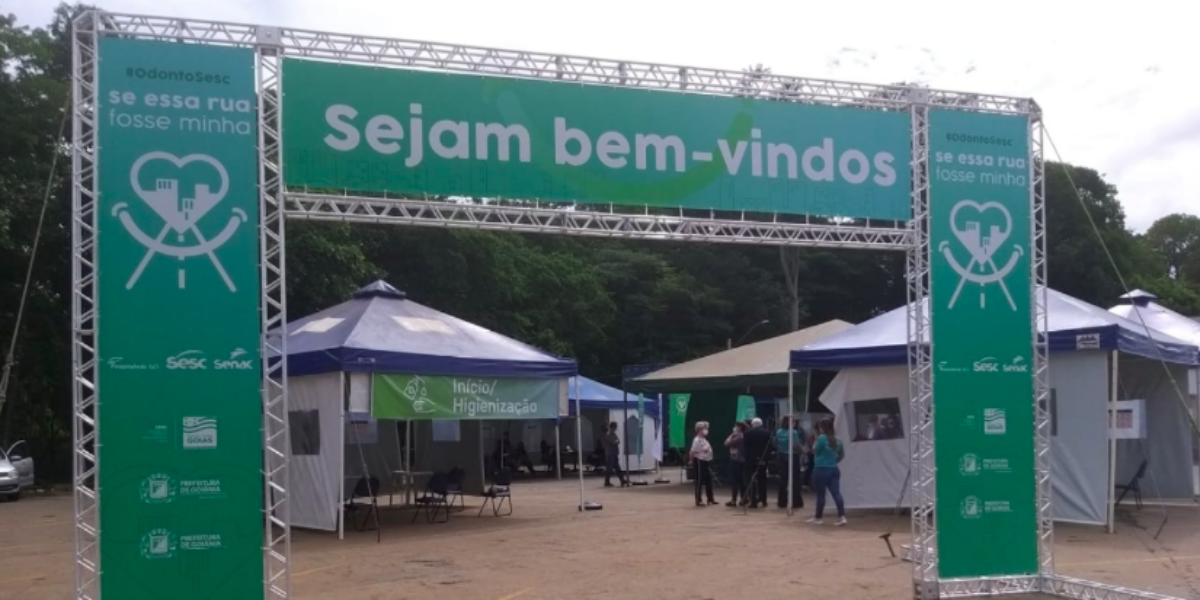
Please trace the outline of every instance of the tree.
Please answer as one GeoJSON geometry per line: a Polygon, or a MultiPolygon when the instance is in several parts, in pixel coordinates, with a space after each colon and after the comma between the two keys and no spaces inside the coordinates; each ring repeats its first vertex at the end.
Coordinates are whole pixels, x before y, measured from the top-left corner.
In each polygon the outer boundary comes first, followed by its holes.
{"type": "Polygon", "coordinates": [[[66,156],[66,141],[60,134],[70,126],[64,119],[69,89],[70,42],[68,25],[75,10],[62,4],[48,29],[19,26],[14,17],[0,15],[0,112],[0,214],[0,342],[6,350],[12,338],[18,306],[48,179],[52,187],[22,328],[17,339],[14,368],[8,391],[8,401],[0,420],[0,442],[25,437],[39,458],[39,475],[59,478],[68,472],[71,407],[70,324],[69,160],[66,156]],[[55,174],[48,170],[56,153],[59,157],[55,174]]]}
{"type": "Polygon", "coordinates": [[[1048,161],[1045,166],[1047,258],[1048,262],[1048,283],[1055,289],[1091,303],[1102,306],[1111,305],[1125,290],[1121,283],[1122,276],[1128,284],[1135,274],[1159,272],[1155,257],[1125,228],[1125,214],[1117,198],[1117,190],[1093,169],[1048,161]]]}
{"type": "MultiPolygon", "coordinates": [[[[1173,278],[1185,277],[1184,268],[1185,264],[1200,264],[1200,236],[1200,216],[1176,213],[1157,219],[1144,235],[1145,244],[1165,261],[1168,275],[1173,278]]],[[[1192,278],[1193,282],[1200,283],[1200,279],[1192,278]]],[[[1200,273],[1192,273],[1193,277],[1200,273]]]]}

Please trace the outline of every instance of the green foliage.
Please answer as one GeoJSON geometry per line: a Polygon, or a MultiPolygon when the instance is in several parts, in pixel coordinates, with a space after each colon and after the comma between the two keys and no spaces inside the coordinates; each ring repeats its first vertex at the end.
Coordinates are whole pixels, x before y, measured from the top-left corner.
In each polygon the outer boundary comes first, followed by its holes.
{"type": "Polygon", "coordinates": [[[1144,237],[1147,247],[1154,252],[1165,261],[1168,275],[1172,277],[1189,279],[1194,283],[1199,283],[1200,268],[1200,217],[1177,213],[1160,218],[1148,229],[1144,237]]]}

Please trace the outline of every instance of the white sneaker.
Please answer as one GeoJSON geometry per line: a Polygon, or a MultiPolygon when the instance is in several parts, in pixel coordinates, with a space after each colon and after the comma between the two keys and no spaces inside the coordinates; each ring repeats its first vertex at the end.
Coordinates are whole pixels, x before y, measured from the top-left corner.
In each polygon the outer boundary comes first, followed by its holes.
{"type": "Polygon", "coordinates": [[[835,524],[837,526],[844,526],[848,523],[846,519],[843,515],[843,517],[839,517],[839,518],[835,524]]]}
{"type": "Polygon", "coordinates": [[[806,520],[806,523],[814,525],[823,525],[824,523],[822,519],[817,518],[813,517],[806,520]]]}

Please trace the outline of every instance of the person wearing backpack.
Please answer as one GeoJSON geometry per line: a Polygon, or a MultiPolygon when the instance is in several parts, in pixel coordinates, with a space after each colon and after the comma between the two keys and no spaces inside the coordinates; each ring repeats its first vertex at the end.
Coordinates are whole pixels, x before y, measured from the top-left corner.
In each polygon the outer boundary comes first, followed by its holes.
{"type": "Polygon", "coordinates": [[[806,521],[817,526],[823,524],[823,515],[825,504],[825,493],[827,489],[833,498],[837,509],[838,519],[835,525],[842,526],[846,525],[844,502],[840,489],[840,472],[838,464],[845,456],[844,443],[838,439],[834,430],[834,422],[830,419],[823,419],[818,425],[819,436],[813,446],[814,464],[813,483],[816,496],[815,516],[806,521]]]}

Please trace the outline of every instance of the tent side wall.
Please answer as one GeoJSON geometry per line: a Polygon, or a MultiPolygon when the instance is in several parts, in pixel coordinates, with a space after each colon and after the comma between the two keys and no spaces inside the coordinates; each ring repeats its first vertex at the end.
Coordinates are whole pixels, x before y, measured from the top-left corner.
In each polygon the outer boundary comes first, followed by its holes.
{"type": "Polygon", "coordinates": [[[1146,476],[1141,483],[1143,497],[1149,499],[1160,497],[1167,499],[1192,499],[1194,491],[1191,457],[1192,437],[1187,416],[1187,407],[1179,400],[1188,398],[1186,386],[1188,374],[1185,366],[1169,364],[1170,379],[1161,362],[1122,357],[1118,371],[1120,385],[1118,399],[1145,399],[1147,439],[1117,440],[1116,484],[1126,484],[1132,479],[1142,461],[1147,460],[1146,476]]]}
{"type": "Polygon", "coordinates": [[[340,498],[342,447],[341,441],[343,422],[342,415],[343,373],[327,373],[289,378],[289,429],[291,444],[289,449],[290,507],[291,523],[295,526],[336,532],[340,498]]]}
{"type": "MultiPolygon", "coordinates": [[[[1107,488],[1107,352],[1081,352],[1054,356],[1051,363],[1053,488],[1056,520],[1102,525],[1106,522],[1107,488]]],[[[893,366],[842,370],[820,398],[834,414],[839,436],[849,441],[845,458],[841,465],[843,492],[848,508],[893,508],[903,493],[905,505],[909,502],[905,479],[909,469],[909,439],[857,440],[861,431],[851,431],[853,401],[898,399],[902,434],[908,436],[910,429],[907,367],[893,366]]]]}

